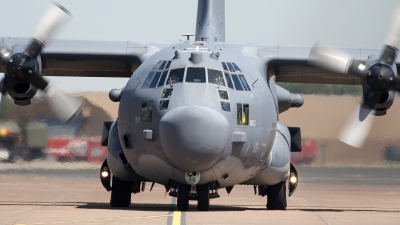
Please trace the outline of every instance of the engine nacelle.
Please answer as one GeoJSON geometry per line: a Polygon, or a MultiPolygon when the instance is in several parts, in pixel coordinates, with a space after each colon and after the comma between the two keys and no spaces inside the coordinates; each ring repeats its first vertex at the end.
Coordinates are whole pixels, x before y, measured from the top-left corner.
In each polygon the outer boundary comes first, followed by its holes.
{"type": "Polygon", "coordinates": [[[297,108],[302,106],[304,102],[302,95],[298,94],[291,94],[290,92],[283,88],[278,85],[275,85],[277,94],[278,103],[279,113],[281,113],[293,107],[295,107],[297,108]]]}

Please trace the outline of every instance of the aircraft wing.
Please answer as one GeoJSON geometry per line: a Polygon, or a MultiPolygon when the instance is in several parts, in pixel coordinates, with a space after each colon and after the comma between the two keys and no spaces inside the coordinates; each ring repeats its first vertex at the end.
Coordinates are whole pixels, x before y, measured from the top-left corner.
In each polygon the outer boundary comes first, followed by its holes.
{"type": "MultiPolygon", "coordinates": [[[[261,58],[265,61],[267,78],[276,75],[276,82],[308,83],[334,84],[338,84],[361,85],[361,79],[357,77],[331,72],[315,67],[308,65],[308,59],[312,46],[291,46],[269,45],[260,45],[226,44],[225,46],[235,50],[250,58],[261,58]]],[[[340,47],[338,48],[352,55],[354,59],[366,61],[370,55],[381,55],[381,48],[374,48],[340,47]]],[[[396,60],[398,71],[400,68],[400,59],[396,60]]]]}
{"type": "MultiPolygon", "coordinates": [[[[60,39],[50,42],[41,54],[43,75],[48,76],[68,76],[91,77],[130,77],[139,65],[146,59],[160,50],[166,47],[177,43],[167,42],[137,41],[101,41],[79,40],[64,40],[60,39]]],[[[22,48],[29,43],[30,38],[0,38],[0,42],[15,49],[22,48]]],[[[4,72],[4,65],[0,64],[0,72],[4,72]]]]}

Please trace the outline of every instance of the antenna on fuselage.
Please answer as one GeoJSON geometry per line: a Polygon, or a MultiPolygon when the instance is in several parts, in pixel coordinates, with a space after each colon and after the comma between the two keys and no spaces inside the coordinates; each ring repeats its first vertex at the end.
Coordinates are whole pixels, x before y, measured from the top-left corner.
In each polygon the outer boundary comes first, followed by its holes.
{"type": "Polygon", "coordinates": [[[185,34],[180,36],[184,36],[188,39],[185,41],[190,41],[190,37],[192,36],[196,36],[195,35],[189,34],[185,34]]]}

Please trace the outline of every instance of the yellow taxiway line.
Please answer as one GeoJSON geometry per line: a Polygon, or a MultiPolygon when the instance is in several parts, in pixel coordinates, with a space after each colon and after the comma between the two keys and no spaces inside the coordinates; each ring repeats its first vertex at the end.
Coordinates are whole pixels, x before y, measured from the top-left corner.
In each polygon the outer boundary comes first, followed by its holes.
{"type": "Polygon", "coordinates": [[[173,214],[165,214],[149,216],[134,217],[116,218],[96,219],[87,220],[83,220],[63,221],[43,222],[27,223],[21,223],[15,225],[33,225],[52,224],[65,224],[82,223],[95,222],[112,221],[131,220],[146,219],[150,219],[157,218],[174,216],[173,219],[173,224],[180,224],[180,211],[179,213],[179,218],[178,216],[179,222],[177,223],[175,223],[175,213],[173,214]]]}
{"type": "Polygon", "coordinates": [[[172,225],[180,225],[181,223],[181,211],[174,211],[173,216],[172,225]]]}

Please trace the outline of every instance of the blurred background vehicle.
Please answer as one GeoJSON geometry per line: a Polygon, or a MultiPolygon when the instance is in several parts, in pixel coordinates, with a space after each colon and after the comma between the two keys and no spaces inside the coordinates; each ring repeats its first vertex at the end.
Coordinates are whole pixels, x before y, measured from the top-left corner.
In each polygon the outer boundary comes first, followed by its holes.
{"type": "Polygon", "coordinates": [[[100,140],[103,122],[111,120],[111,117],[108,112],[92,103],[85,98],[85,105],[81,113],[72,121],[66,124],[59,120],[49,108],[46,102],[43,98],[34,99],[32,104],[22,107],[7,103],[12,99],[5,97],[0,107],[0,111],[3,112],[0,116],[0,161],[7,162],[43,160],[62,162],[82,161],[93,162],[102,162],[106,157],[106,147],[101,146],[100,140]]]}

